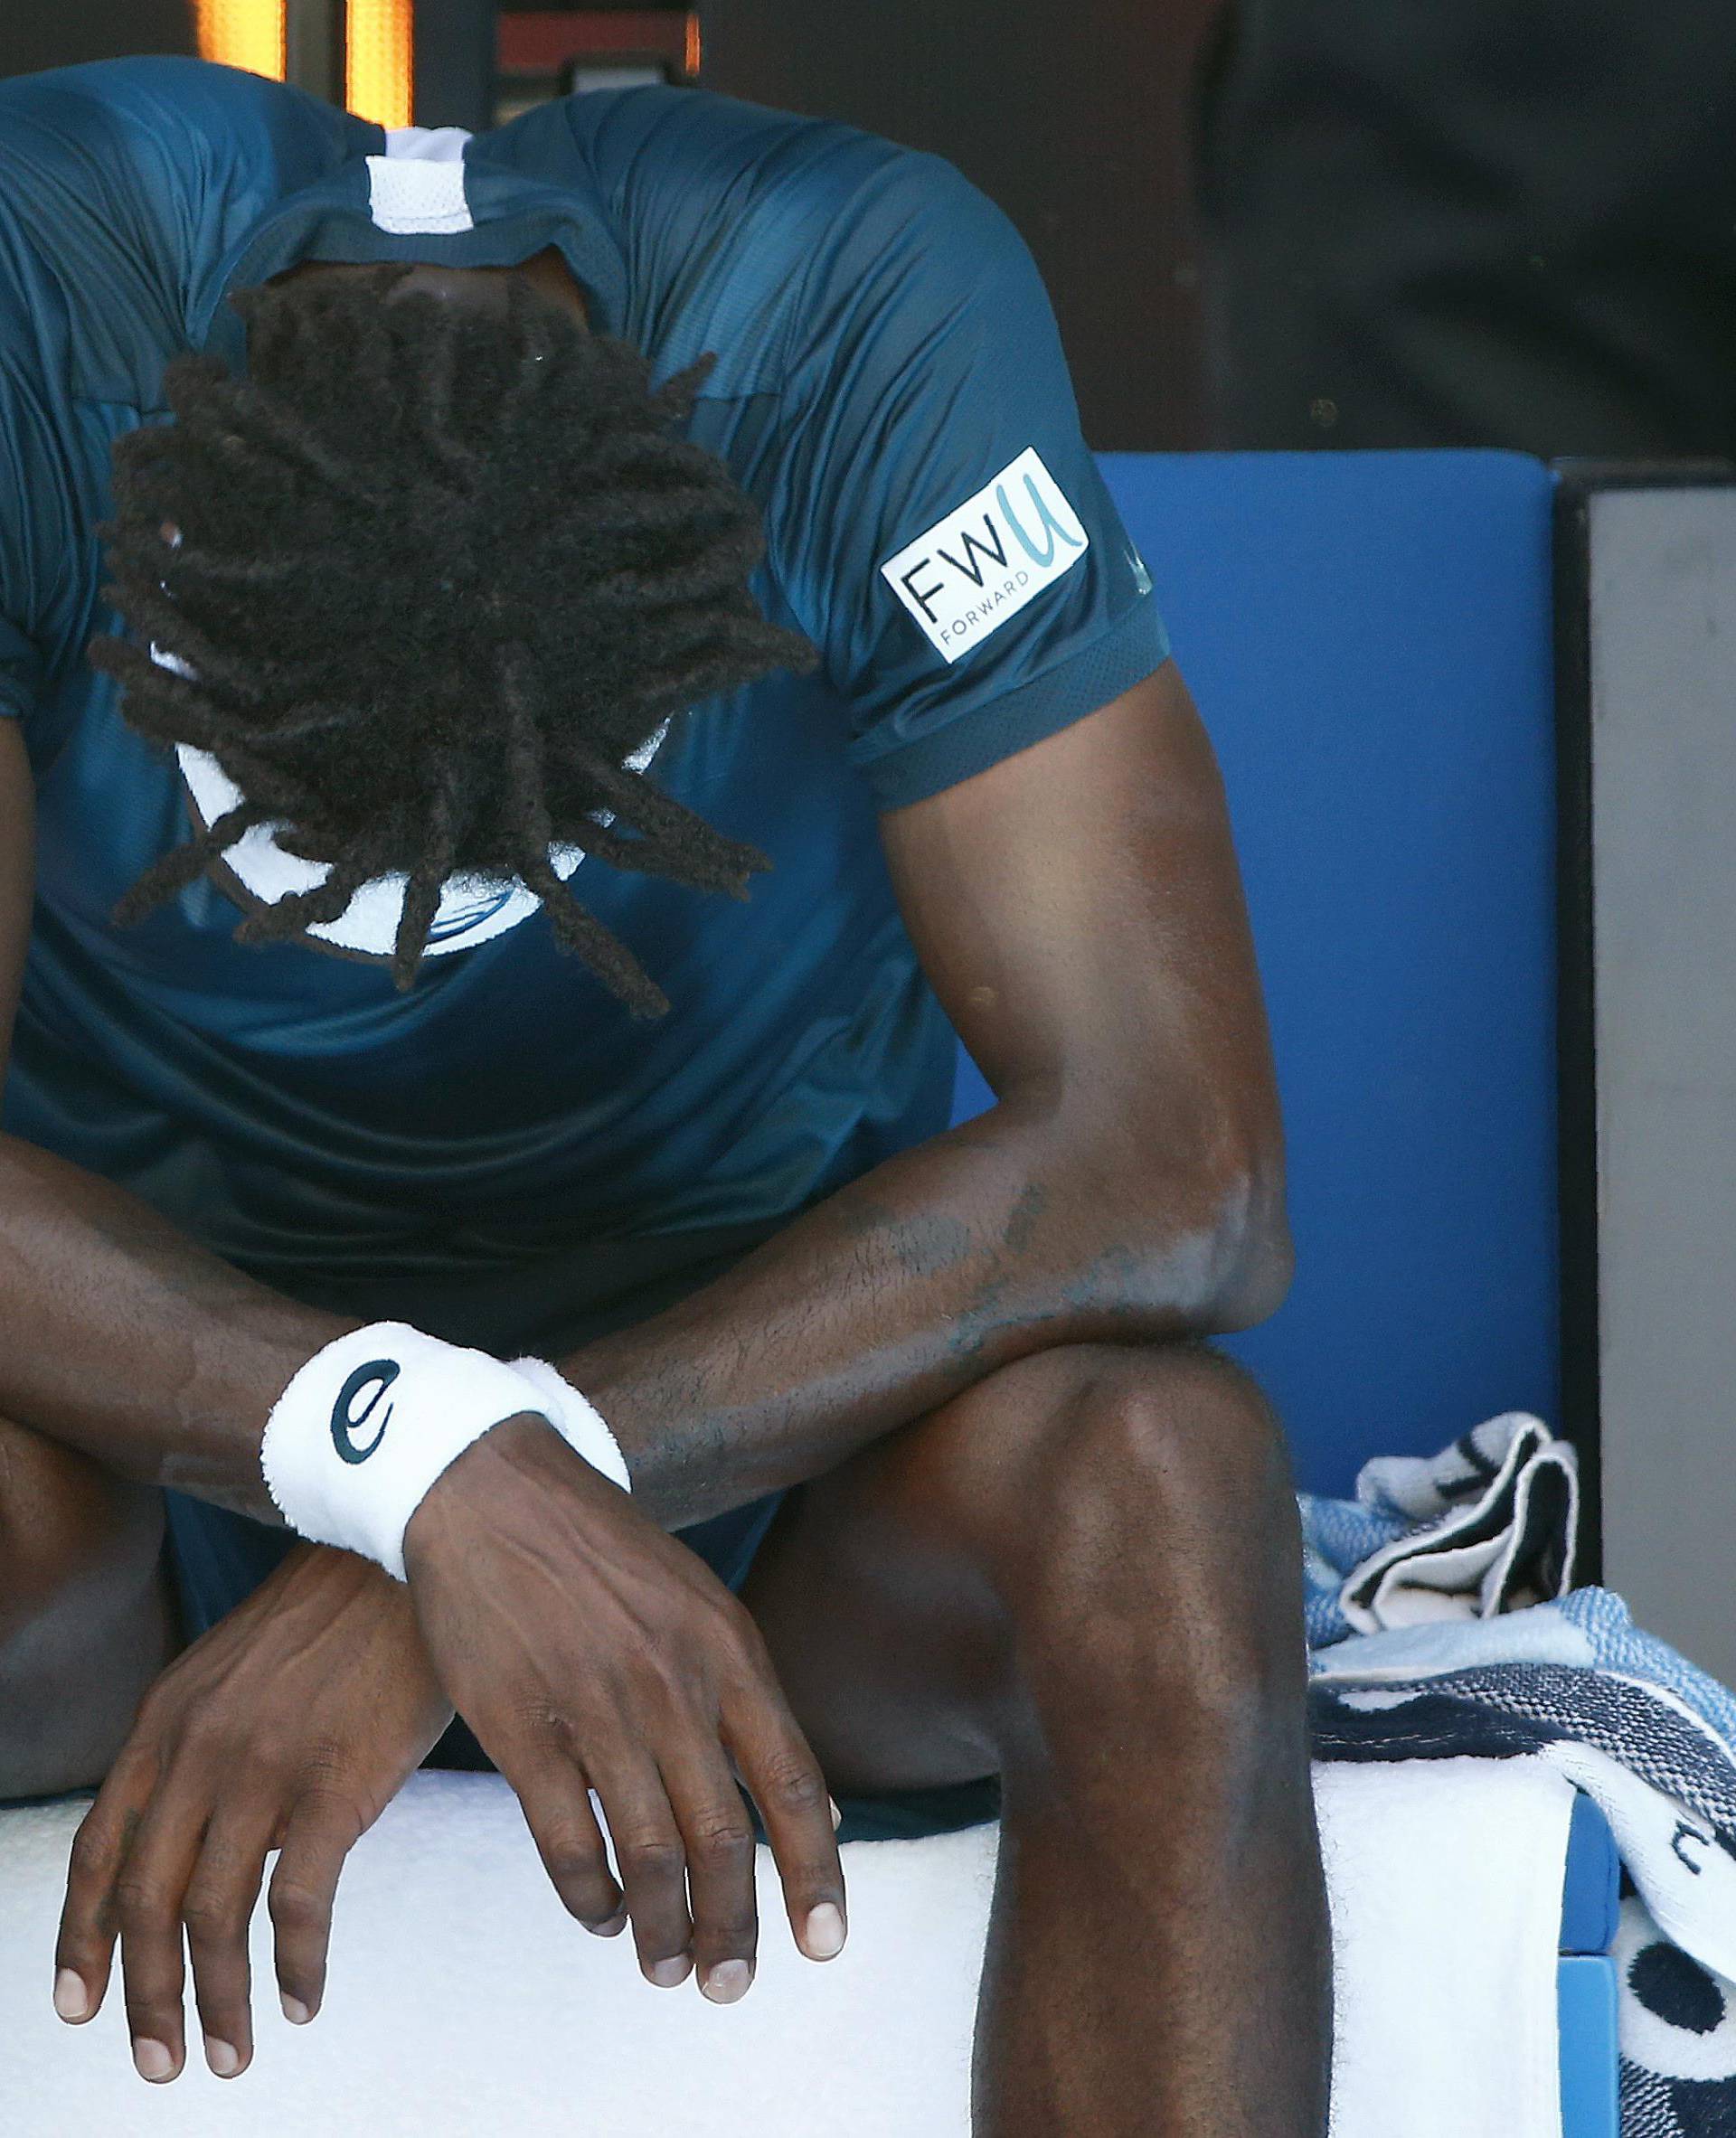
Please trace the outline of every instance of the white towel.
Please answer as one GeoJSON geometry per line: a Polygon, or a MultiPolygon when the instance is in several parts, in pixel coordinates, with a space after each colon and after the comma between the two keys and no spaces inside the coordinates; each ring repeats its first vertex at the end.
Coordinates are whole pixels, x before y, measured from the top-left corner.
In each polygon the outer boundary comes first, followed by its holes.
{"type": "MultiPolygon", "coordinates": [[[[49,2008],[53,1939],[69,1847],[84,1800],[0,1813],[0,2133],[8,2137],[305,2138],[316,2131],[393,2137],[634,2138],[668,2128],[794,2138],[967,2138],[970,2041],[999,1831],[994,1824],[914,1842],[856,1842],[844,1849],[852,1937],[836,1963],[809,1964],[792,1946],[769,1851],[757,1851],[763,1939],[758,1979],[741,2004],[714,2009],[692,1986],[659,1992],[640,1979],[627,1941],[595,1941],[569,1921],[550,1891],[509,1789],[496,1777],[425,1773],[416,1776],[354,1852],[339,1894],[328,2002],[311,2029],[292,2030],[278,2013],[263,1907],[252,1926],[258,2054],[241,2081],[213,2079],[194,2052],[180,2081],[151,2088],[131,2071],[118,1983],[97,2021],[67,2030],[49,2008]]],[[[1560,2138],[1554,1974],[1571,1788],[1537,1759],[1316,1766],[1315,1777],[1335,1926],[1338,2014],[1334,2138],[1560,2138]]]]}
{"type": "Polygon", "coordinates": [[[1379,1766],[1316,1764],[1315,1789],[1334,1925],[1335,2027],[1331,2138],[1561,2138],[1558,1991],[1559,1946],[1568,1830],[1575,1791],[1540,1758],[1456,1759],[1379,1766]]]}
{"type": "Polygon", "coordinates": [[[1344,1584],[1338,1603],[1352,1631],[1362,1634],[1431,1623],[1472,1621],[1554,1599],[1566,1592],[1577,1544],[1579,1511],[1577,1451],[1532,1416],[1514,1412],[1484,1422],[1433,1458],[1376,1457],[1365,1464],[1357,1477],[1357,1502],[1375,1513],[1397,1512],[1416,1526],[1363,1560],[1344,1584]]]}

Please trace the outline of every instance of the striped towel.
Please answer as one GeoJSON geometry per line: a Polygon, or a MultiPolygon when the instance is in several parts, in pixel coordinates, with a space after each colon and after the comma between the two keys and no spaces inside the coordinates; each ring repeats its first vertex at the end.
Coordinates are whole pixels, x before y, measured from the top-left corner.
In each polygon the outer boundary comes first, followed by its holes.
{"type": "Polygon", "coordinates": [[[1602,1587],[1568,1588],[1579,1508],[1574,1451],[1533,1417],[1514,1413],[1486,1421],[1434,1458],[1382,1457],[1363,1466],[1354,1502],[1301,1495],[1315,1757],[1362,1761],[1541,1755],[1598,1803],[1612,1828],[1624,1867],[1621,1926],[1618,1942],[1622,2138],[1736,2138],[1736,1695],[1635,1625],[1621,1597],[1602,1587]]]}

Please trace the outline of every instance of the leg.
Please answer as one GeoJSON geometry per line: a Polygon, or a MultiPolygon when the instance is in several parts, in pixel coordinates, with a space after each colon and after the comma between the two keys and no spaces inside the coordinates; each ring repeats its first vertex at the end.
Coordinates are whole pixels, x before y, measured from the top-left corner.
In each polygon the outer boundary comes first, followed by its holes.
{"type": "Polygon", "coordinates": [[[90,1460],[0,1419],[0,1800],[98,1785],[125,1739],[140,1696],[176,1651],[177,1638],[169,1588],[161,1563],[163,1524],[161,1493],[113,1477],[90,1460]]]}
{"type": "Polygon", "coordinates": [[[1004,1805],[1000,1862],[976,2026],[974,2128],[995,2138],[1322,2138],[1329,2065],[1330,1946],[1307,1761],[1298,1530],[1281,1438],[1252,1383],[1216,1354],[1197,1348],[1073,1347],[1026,1360],[790,1496],[742,1588],[828,1779],[844,1792],[934,1785],[1000,1772],[1004,1805]]]}

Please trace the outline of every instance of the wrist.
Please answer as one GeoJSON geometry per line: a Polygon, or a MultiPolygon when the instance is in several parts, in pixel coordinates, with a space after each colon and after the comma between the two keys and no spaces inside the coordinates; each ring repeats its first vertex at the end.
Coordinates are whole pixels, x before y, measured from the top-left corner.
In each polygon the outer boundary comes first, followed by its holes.
{"type": "Polygon", "coordinates": [[[299,1540],[282,1563],[289,1579],[298,1591],[305,1587],[335,1601],[376,1608],[382,1615],[401,1617],[406,1625],[413,1625],[414,1617],[404,1586],[376,1562],[345,1548],[299,1540]]]}
{"type": "Polygon", "coordinates": [[[297,1303],[269,1295],[224,1318],[221,1344],[201,1348],[200,1398],[214,1411],[259,1420],[261,1438],[274,1405],[299,1370],[330,1344],[365,1325],[356,1318],[304,1307],[297,1303]],[[216,1354],[206,1359],[207,1347],[216,1354]]]}
{"type": "Polygon", "coordinates": [[[491,1527],[491,1513],[515,1476],[520,1477],[553,1431],[549,1421],[538,1414],[526,1413],[502,1421],[470,1444],[435,1480],[408,1520],[403,1535],[404,1583],[396,1582],[383,1568],[373,1568],[406,1602],[416,1581],[419,1566],[426,1567],[448,1547],[464,1549],[475,1540],[478,1524],[491,1527]]]}
{"type": "Polygon", "coordinates": [[[410,1518],[432,1485],[460,1453],[499,1423],[522,1412],[551,1408],[523,1377],[486,1353],[442,1342],[401,1322],[367,1323],[326,1345],[298,1370],[274,1406],[260,1445],[261,1470],[270,1496],[294,1531],[313,1540],[342,1546],[373,1560],[403,1580],[402,1538],[410,1518]]]}
{"type": "Polygon", "coordinates": [[[619,1477],[647,1513],[661,1498],[664,1462],[656,1422],[689,1399],[648,1373],[645,1356],[611,1338],[602,1338],[577,1351],[552,1355],[551,1369],[570,1387],[583,1392],[581,1399],[606,1419],[622,1465],[619,1477]]]}
{"type": "Polygon", "coordinates": [[[403,1540],[412,1517],[438,1483],[467,1450],[514,1418],[542,1421],[587,1465],[626,1493],[632,1489],[625,1460],[606,1423],[587,1399],[544,1360],[528,1358],[508,1365],[482,1352],[445,1342],[403,1323],[382,1322],[355,1327],[303,1362],[276,1401],[261,1440],[259,1465],[272,1502],[297,1534],[373,1559],[401,1582],[407,1578],[403,1540]]]}

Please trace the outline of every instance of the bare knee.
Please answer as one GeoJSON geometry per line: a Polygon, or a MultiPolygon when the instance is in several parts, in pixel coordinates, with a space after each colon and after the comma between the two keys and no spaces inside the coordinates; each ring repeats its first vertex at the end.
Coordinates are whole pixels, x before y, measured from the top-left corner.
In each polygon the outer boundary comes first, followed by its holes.
{"type": "Polygon", "coordinates": [[[1288,1450],[1275,1417],[1252,1377],[1220,1353],[1191,1344],[1093,1353],[1057,1419],[1045,1450],[1064,1574],[1087,1587],[1126,1579],[1142,1594],[1171,1599],[1197,1593],[1218,1596],[1263,1585],[1298,1551],[1297,1522],[1288,1450]]]}
{"type": "Polygon", "coordinates": [[[93,1462],[0,1419],[0,1800],[92,1785],[99,1779],[124,1739],[138,1699],[169,1658],[175,1644],[173,1615],[161,1563],[164,1523],[161,1494],[111,1476],[93,1462]]]}
{"type": "Polygon", "coordinates": [[[1274,1694],[1297,1695],[1302,1664],[1302,1545],[1285,1438],[1253,1378],[1203,1346],[1137,1356],[1085,1382],[1065,1427],[1065,1454],[1057,1454],[1053,1536],[1034,1587],[1048,1623],[1063,1623],[1087,1681],[1119,1678],[1166,1694],[1175,1711],[1256,1717],[1274,1694]]]}
{"type": "Polygon", "coordinates": [[[1081,1578],[1087,1568],[1181,1583],[1192,1578],[1191,1553],[1205,1554],[1222,1571],[1223,1554],[1238,1545],[1284,1555],[1295,1539],[1297,1521],[1288,1452],[1280,1428],[1256,1382],[1232,1361],[1202,1344],[1069,1346],[1038,1353],[992,1376],[919,1427],[906,1496],[946,1500],[949,1517],[1006,1554],[1008,1578],[1031,1570],[1018,1560],[1033,1549],[1046,1566],[1055,1565],[1057,1546],[1081,1578]],[[1156,1568],[1137,1565],[1138,1547],[1162,1542],[1156,1568]]]}
{"type": "Polygon", "coordinates": [[[1014,1487],[996,1502],[998,1583],[1012,1625],[1023,1691],[1039,1712],[1045,1732],[1141,1728],[1161,1719],[1160,1743],[1176,1757],[1193,1748],[1219,1762],[1299,1728],[1305,1674],[1298,1524],[1284,1437],[1255,1382],[1230,1361],[1201,1346],[1081,1347],[1025,1361],[1002,1415],[1035,1406],[1020,1428],[1014,1487]]]}

